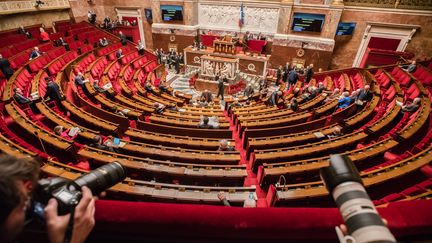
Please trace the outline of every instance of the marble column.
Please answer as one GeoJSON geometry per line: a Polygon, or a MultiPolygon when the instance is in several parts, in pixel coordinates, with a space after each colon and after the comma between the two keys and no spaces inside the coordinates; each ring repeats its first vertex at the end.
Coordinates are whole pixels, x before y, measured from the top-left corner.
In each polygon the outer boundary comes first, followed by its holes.
{"type": "Polygon", "coordinates": [[[324,28],[324,32],[322,37],[327,38],[334,39],[337,29],[343,10],[343,2],[342,5],[338,4],[335,5],[334,3],[339,1],[333,1],[332,5],[330,5],[329,11],[327,15],[326,16],[326,28],[324,28]]]}
{"type": "Polygon", "coordinates": [[[161,23],[162,21],[160,6],[160,0],[153,0],[151,1],[152,5],[151,4],[152,11],[153,23],[161,23]]]}
{"type": "Polygon", "coordinates": [[[281,0],[281,5],[279,15],[278,26],[277,33],[282,34],[287,34],[289,30],[290,22],[294,1],[292,0],[281,0]]]}
{"type": "Polygon", "coordinates": [[[197,0],[185,0],[184,3],[184,24],[187,25],[197,25],[198,23],[198,4],[197,0]]]}

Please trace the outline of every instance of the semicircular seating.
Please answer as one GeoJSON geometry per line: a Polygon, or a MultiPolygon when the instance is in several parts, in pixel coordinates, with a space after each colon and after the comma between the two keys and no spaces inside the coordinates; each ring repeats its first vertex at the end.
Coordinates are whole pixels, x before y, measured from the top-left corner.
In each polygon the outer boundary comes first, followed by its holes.
{"type": "MultiPolygon", "coordinates": [[[[225,110],[221,109],[217,99],[215,106],[197,108],[189,103],[189,98],[170,89],[166,92],[159,90],[159,71],[164,69],[149,50],[140,56],[131,42],[123,47],[116,36],[81,21],[77,24],[59,23],[56,27],[56,38],[62,37],[71,39],[70,50],[50,44],[38,45],[44,54],[36,59],[28,61],[29,50],[39,43],[16,36],[16,44],[2,43],[0,52],[11,60],[15,73],[3,86],[0,127],[0,152],[25,157],[38,157],[42,162],[41,169],[45,175],[63,177],[73,179],[93,168],[116,161],[120,162],[128,171],[127,179],[108,190],[108,196],[120,200],[221,205],[217,194],[224,191],[229,202],[238,207],[251,195],[256,199],[258,207],[311,206],[326,207],[333,205],[319,174],[319,169],[328,165],[329,155],[336,153],[345,154],[356,164],[367,188],[376,205],[385,205],[391,202],[430,198],[432,191],[431,175],[427,173],[432,157],[431,83],[432,72],[427,62],[421,63],[413,74],[408,73],[397,66],[387,66],[382,68],[333,70],[316,74],[307,86],[325,85],[324,92],[311,99],[300,96],[296,90],[303,89],[301,80],[287,91],[282,85],[286,105],[293,96],[298,98],[299,108],[296,112],[286,107],[266,106],[262,101],[266,99],[265,94],[256,93],[251,100],[239,99],[239,106],[232,105],[233,99],[226,99],[225,110]],[[44,97],[46,90],[45,77],[51,77],[60,87],[64,98],[58,103],[36,99],[34,109],[26,105],[19,105],[13,98],[13,88],[20,88],[26,95],[44,97]],[[371,86],[373,96],[367,104],[360,106],[353,104],[344,109],[338,109],[337,99],[326,99],[336,88],[342,91],[352,91],[363,88],[366,84],[371,86]],[[121,146],[109,152],[89,146],[96,135],[105,140],[115,137],[120,138],[121,146]],[[76,138],[70,139],[54,134],[54,127],[59,125],[67,129],[77,126],[81,131],[76,138]],[[202,129],[197,126],[203,115],[216,117],[220,123],[218,129],[202,129]],[[421,98],[420,107],[414,112],[403,112],[399,104],[413,101],[417,97],[421,98]],[[157,114],[154,103],[173,105],[180,108],[157,114]],[[236,151],[218,151],[219,139],[227,139],[236,151]],[[73,78],[80,71],[89,81],[82,86],[76,85],[73,78]],[[104,36],[112,41],[107,47],[94,48],[95,43],[104,36]],[[330,138],[336,127],[342,131],[343,135],[330,138]],[[124,57],[117,59],[115,53],[121,47],[124,57]],[[92,86],[96,79],[103,92],[92,86]],[[150,82],[153,92],[146,90],[146,82],[150,82]]],[[[8,36],[0,34],[0,39],[8,36]]]]}

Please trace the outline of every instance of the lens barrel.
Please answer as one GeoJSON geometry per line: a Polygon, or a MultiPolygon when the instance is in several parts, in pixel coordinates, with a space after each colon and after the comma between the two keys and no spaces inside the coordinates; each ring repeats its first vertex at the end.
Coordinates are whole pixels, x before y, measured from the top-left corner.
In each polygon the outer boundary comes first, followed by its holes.
{"type": "Polygon", "coordinates": [[[112,162],[102,166],[92,171],[87,174],[80,177],[72,182],[78,189],[83,186],[87,186],[91,190],[94,195],[96,195],[104,191],[119,182],[123,181],[126,177],[126,171],[120,163],[116,162],[112,162]]]}
{"type": "Polygon", "coordinates": [[[320,174],[328,190],[332,195],[341,213],[348,230],[348,234],[352,236],[356,241],[356,243],[391,243],[396,242],[396,240],[384,223],[377,211],[373,203],[369,197],[362,183],[361,177],[355,166],[347,156],[337,155],[330,156],[330,166],[320,170],[320,174]]]}

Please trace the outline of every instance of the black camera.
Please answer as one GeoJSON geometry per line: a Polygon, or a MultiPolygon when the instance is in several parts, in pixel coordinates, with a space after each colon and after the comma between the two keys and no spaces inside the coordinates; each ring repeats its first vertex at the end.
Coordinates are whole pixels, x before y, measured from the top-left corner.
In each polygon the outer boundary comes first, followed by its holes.
{"type": "Polygon", "coordinates": [[[82,196],[81,187],[86,186],[92,191],[93,195],[97,195],[114,185],[122,181],[126,178],[126,174],[125,170],[119,162],[113,162],[102,166],[72,181],[61,177],[47,178],[39,180],[35,191],[34,200],[30,209],[32,215],[37,217],[39,220],[44,221],[44,209],[50,198],[56,199],[58,203],[58,215],[64,215],[70,213],[71,209],[75,207],[80,201],[82,196]]]}
{"type": "Polygon", "coordinates": [[[330,166],[320,169],[320,174],[325,184],[327,189],[332,195],[341,213],[348,230],[348,236],[344,236],[338,226],[336,229],[341,242],[372,243],[389,243],[396,242],[396,240],[387,227],[378,213],[373,203],[369,197],[363,185],[360,175],[355,166],[347,156],[338,154],[330,156],[330,166]]]}

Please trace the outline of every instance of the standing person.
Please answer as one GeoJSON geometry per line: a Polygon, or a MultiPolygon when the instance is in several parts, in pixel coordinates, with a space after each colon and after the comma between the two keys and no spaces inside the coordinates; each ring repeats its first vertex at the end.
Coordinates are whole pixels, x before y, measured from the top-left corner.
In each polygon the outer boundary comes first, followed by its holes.
{"type": "Polygon", "coordinates": [[[253,89],[252,85],[248,84],[244,91],[244,96],[246,96],[249,100],[250,98],[253,94],[254,93],[254,89],[253,89]]]}
{"type": "MultiPolygon", "coordinates": [[[[9,155],[1,155],[0,160],[0,198],[0,242],[5,243],[10,243],[15,241],[25,226],[26,213],[32,199],[32,192],[36,185],[39,177],[40,167],[39,163],[31,158],[19,158],[9,155]]],[[[95,209],[95,200],[92,195],[92,192],[86,187],[82,187],[82,197],[77,206],[75,211],[73,228],[70,242],[83,243],[93,228],[95,223],[94,215],[95,209]]],[[[50,243],[64,242],[65,235],[69,222],[70,214],[62,216],[58,216],[58,202],[54,199],[50,199],[45,209],[45,219],[48,239],[50,243]]]]}
{"type": "Polygon", "coordinates": [[[48,99],[56,102],[57,106],[61,111],[66,113],[66,110],[61,102],[63,97],[62,96],[60,92],[60,89],[57,83],[56,83],[49,77],[45,77],[45,81],[47,82],[46,88],[46,92],[43,98],[45,101],[48,100],[48,99]]]}
{"type": "Polygon", "coordinates": [[[314,73],[313,68],[314,65],[312,64],[310,64],[307,68],[305,72],[305,77],[302,84],[303,84],[302,86],[306,83],[308,84],[312,78],[314,73]]]}
{"type": "Polygon", "coordinates": [[[136,47],[138,51],[138,52],[140,55],[144,55],[145,51],[144,44],[140,41],[142,40],[139,40],[137,45],[136,47]]]}
{"type": "Polygon", "coordinates": [[[125,35],[120,31],[119,30],[119,35],[121,44],[124,46],[128,45],[127,44],[127,39],[126,35],[125,35]]]}
{"type": "Polygon", "coordinates": [[[291,70],[292,70],[291,66],[289,62],[286,62],[285,66],[283,68],[283,74],[282,78],[285,83],[288,81],[288,76],[291,70]]]}
{"type": "Polygon", "coordinates": [[[179,55],[175,55],[174,58],[174,67],[177,75],[178,74],[180,73],[180,57],[179,55]]]}
{"type": "Polygon", "coordinates": [[[276,85],[279,85],[282,80],[284,73],[282,65],[280,65],[277,70],[276,81],[276,85]]]}
{"type": "Polygon", "coordinates": [[[287,86],[288,90],[291,86],[295,85],[299,78],[297,73],[296,69],[292,69],[289,74],[288,77],[288,88],[287,86]]]}
{"type": "Polygon", "coordinates": [[[107,16],[106,16],[103,21],[104,22],[104,26],[102,26],[106,29],[108,29],[111,21],[109,17],[107,16]]]}
{"type": "Polygon", "coordinates": [[[216,97],[221,97],[221,100],[224,100],[224,83],[229,81],[228,80],[224,75],[220,80],[219,76],[216,76],[216,81],[218,81],[218,92],[216,97]]]}
{"type": "Polygon", "coordinates": [[[12,76],[14,72],[8,59],[7,58],[3,58],[3,57],[0,53],[0,69],[2,73],[3,73],[6,78],[7,79],[8,79],[12,76]]]}

